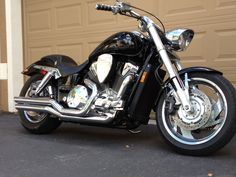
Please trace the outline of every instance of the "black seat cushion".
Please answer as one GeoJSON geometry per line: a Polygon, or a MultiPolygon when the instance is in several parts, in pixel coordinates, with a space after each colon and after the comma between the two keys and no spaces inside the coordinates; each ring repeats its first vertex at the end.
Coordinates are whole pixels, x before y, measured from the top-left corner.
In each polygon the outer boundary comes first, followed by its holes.
{"type": "Polygon", "coordinates": [[[39,65],[40,65],[53,67],[58,69],[63,77],[76,73],[80,72],[85,69],[85,68],[89,66],[89,60],[86,61],[80,65],[76,65],[78,64],[71,58],[67,56],[61,55],[48,55],[50,56],[46,56],[42,58],[40,58],[42,59],[34,64],[39,65]]]}

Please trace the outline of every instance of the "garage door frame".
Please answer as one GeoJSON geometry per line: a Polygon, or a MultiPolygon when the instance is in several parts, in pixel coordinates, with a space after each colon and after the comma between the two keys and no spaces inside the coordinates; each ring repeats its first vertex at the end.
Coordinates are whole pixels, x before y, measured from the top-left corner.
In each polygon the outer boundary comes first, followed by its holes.
{"type": "Polygon", "coordinates": [[[21,88],[22,88],[23,84],[23,77],[21,73],[23,69],[23,39],[22,34],[23,36],[22,29],[22,0],[5,0],[6,18],[6,27],[7,49],[7,61],[8,89],[8,108],[9,112],[15,112],[14,103],[14,96],[18,96],[21,88]]]}

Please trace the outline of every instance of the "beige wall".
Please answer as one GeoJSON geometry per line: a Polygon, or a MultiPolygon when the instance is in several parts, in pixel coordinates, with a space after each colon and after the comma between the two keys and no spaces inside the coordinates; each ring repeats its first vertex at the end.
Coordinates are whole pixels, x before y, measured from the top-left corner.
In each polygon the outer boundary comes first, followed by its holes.
{"type": "MultiPolygon", "coordinates": [[[[6,39],[5,16],[5,5],[4,0],[0,0],[0,63],[7,63],[6,48],[6,39]]],[[[8,103],[7,98],[8,100],[7,84],[7,80],[0,80],[0,110],[8,111],[8,103]]]]}
{"type": "MultiPolygon", "coordinates": [[[[106,3],[111,4],[115,1],[107,0],[98,1],[96,0],[23,0],[24,24],[24,53],[25,57],[24,64],[25,67],[37,60],[44,55],[58,53],[69,55],[79,63],[85,60],[89,54],[101,41],[114,32],[125,30],[133,30],[137,29],[137,22],[132,19],[120,16],[114,16],[108,12],[96,11],[94,8],[96,3],[106,3]]],[[[236,0],[180,0],[176,1],[172,0],[127,0],[132,4],[143,8],[159,16],[163,21],[168,29],[176,27],[186,27],[194,29],[196,33],[195,39],[188,50],[180,55],[185,66],[196,66],[198,65],[212,67],[220,70],[224,72],[226,77],[232,81],[236,86],[236,0]]]]}

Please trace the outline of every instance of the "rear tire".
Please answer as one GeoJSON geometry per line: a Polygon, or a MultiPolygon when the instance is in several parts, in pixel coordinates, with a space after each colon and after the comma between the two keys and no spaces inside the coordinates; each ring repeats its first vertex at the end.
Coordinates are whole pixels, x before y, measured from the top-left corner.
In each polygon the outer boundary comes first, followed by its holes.
{"type": "MultiPolygon", "coordinates": [[[[200,156],[210,155],[211,154],[224,147],[233,137],[236,131],[236,93],[235,89],[231,83],[222,76],[217,74],[207,73],[193,73],[188,75],[190,79],[195,78],[201,78],[210,81],[218,86],[222,92],[226,99],[227,111],[226,117],[222,125],[220,130],[210,138],[203,140],[205,141],[200,141],[194,144],[190,140],[182,138],[178,138],[178,136],[173,134],[179,131],[178,128],[175,128],[175,132],[174,129],[168,129],[165,120],[170,119],[167,117],[163,118],[163,105],[165,104],[166,96],[166,92],[163,92],[160,98],[157,109],[157,125],[160,133],[164,139],[172,149],[179,153],[187,155],[200,156]]],[[[210,127],[214,130],[215,127],[210,127]]],[[[182,132],[182,136],[184,135],[182,132]]]]}
{"type": "MultiPolygon", "coordinates": [[[[45,134],[50,133],[54,130],[60,126],[61,122],[59,119],[50,117],[50,114],[46,113],[39,113],[39,117],[40,115],[42,116],[40,119],[36,120],[31,117],[27,112],[28,111],[20,110],[19,109],[20,120],[22,125],[25,129],[31,133],[36,134],[45,134]]],[[[29,78],[23,87],[20,93],[21,98],[22,97],[26,97],[28,95],[26,95],[28,91],[32,84],[38,81],[42,80],[43,76],[41,75],[34,75],[30,78],[29,78]]],[[[33,113],[35,113],[34,111],[33,113]]]]}

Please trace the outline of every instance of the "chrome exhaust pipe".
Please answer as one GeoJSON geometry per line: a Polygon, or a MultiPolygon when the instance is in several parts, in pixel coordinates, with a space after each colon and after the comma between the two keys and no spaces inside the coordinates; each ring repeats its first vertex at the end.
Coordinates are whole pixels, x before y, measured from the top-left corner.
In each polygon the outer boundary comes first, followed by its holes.
{"type": "Polygon", "coordinates": [[[19,97],[15,97],[14,100],[18,105],[16,105],[16,110],[18,106],[19,107],[20,104],[31,106],[35,105],[36,106],[40,107],[41,106],[51,106],[55,110],[61,114],[64,115],[78,116],[82,116],[86,114],[90,108],[92,104],[92,103],[97,95],[97,89],[96,84],[95,84],[91,81],[87,79],[85,79],[84,82],[91,90],[92,88],[92,93],[86,104],[83,109],[80,110],[76,109],[67,109],[62,106],[54,100],[53,99],[43,98],[33,98],[19,97]]]}
{"type": "Polygon", "coordinates": [[[46,105],[50,106],[51,105],[50,103],[50,99],[48,98],[37,98],[21,97],[15,97],[14,100],[17,104],[21,104],[32,105],[42,105],[46,106],[46,105]]]}
{"type": "Polygon", "coordinates": [[[51,114],[59,118],[60,120],[65,121],[69,121],[81,123],[93,123],[106,124],[111,122],[115,116],[114,115],[97,117],[83,117],[88,111],[91,107],[92,103],[97,95],[97,89],[96,84],[95,84],[91,81],[87,79],[83,80],[87,86],[91,89],[92,89],[92,93],[89,99],[83,109],[79,110],[75,109],[66,109],[54,100],[53,99],[45,98],[35,98],[19,97],[15,97],[14,100],[16,103],[15,108],[19,110],[29,111],[44,112],[51,114]]]}
{"type": "Polygon", "coordinates": [[[114,116],[110,116],[92,117],[82,117],[67,115],[62,114],[51,107],[47,106],[42,106],[30,105],[16,104],[15,107],[16,109],[21,110],[28,111],[32,111],[45,112],[53,115],[57,117],[61,120],[64,121],[68,121],[82,123],[91,123],[106,124],[110,123],[113,120],[114,116]]]}

